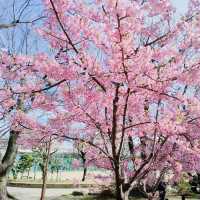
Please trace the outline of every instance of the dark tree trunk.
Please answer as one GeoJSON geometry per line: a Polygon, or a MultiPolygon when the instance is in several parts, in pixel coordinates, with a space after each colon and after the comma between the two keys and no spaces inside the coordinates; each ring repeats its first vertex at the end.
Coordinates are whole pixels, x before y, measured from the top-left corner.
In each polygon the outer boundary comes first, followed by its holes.
{"type": "Polygon", "coordinates": [[[116,185],[116,200],[128,200],[129,198],[129,190],[124,191],[122,188],[122,186],[117,186],[117,183],[116,185]]]}
{"type": "Polygon", "coordinates": [[[116,193],[116,200],[123,200],[123,198],[121,190],[121,186],[122,184],[120,178],[119,169],[118,165],[116,165],[115,170],[115,179],[116,193]]]}
{"type": "Polygon", "coordinates": [[[16,144],[17,138],[19,133],[15,131],[11,130],[9,138],[6,151],[0,164],[0,200],[7,200],[7,179],[9,172],[11,168],[14,163],[16,157],[17,151],[17,142],[16,144]]]}
{"type": "Polygon", "coordinates": [[[121,189],[119,185],[118,187],[116,183],[116,200],[123,200],[123,198],[121,194],[121,189]]]}
{"type": "Polygon", "coordinates": [[[186,200],[185,195],[182,195],[182,200],[186,200]]]}
{"type": "Polygon", "coordinates": [[[84,182],[86,177],[87,171],[87,167],[84,167],[84,170],[82,180],[84,182]]]}
{"type": "Polygon", "coordinates": [[[166,192],[167,191],[163,191],[159,192],[159,200],[165,200],[166,192]]]}
{"type": "Polygon", "coordinates": [[[116,189],[115,187],[116,191],[116,200],[127,200],[129,199],[129,195],[131,190],[133,186],[131,186],[131,184],[125,182],[127,181],[123,180],[122,179],[119,171],[118,164],[117,167],[115,169],[115,181],[116,189]]]}
{"type": "Polygon", "coordinates": [[[80,152],[80,156],[82,160],[83,164],[83,168],[84,168],[82,180],[84,183],[86,176],[87,172],[86,159],[86,152],[85,152],[81,150],[80,152]]]}

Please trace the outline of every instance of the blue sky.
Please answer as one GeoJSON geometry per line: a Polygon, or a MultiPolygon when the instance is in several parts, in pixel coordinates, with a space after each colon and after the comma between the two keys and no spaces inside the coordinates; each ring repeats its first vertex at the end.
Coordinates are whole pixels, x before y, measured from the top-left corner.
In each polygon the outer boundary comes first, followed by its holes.
{"type": "Polygon", "coordinates": [[[190,1],[188,0],[171,0],[171,1],[175,6],[176,7],[179,14],[184,13],[186,11],[188,2],[190,1]]]}
{"type": "MultiPolygon", "coordinates": [[[[35,53],[36,51],[39,52],[47,51],[47,43],[42,40],[38,40],[38,38],[34,32],[33,30],[32,32],[31,26],[27,26],[26,24],[22,24],[15,29],[4,30],[0,30],[0,48],[10,49],[12,51],[16,53],[26,53],[26,43],[21,44],[25,37],[28,39],[24,41],[27,42],[29,54],[35,53]]],[[[0,23],[8,23],[13,21],[14,16],[17,18],[22,10],[23,10],[23,6],[26,1],[27,0],[0,0],[0,23]],[[13,2],[16,2],[15,7],[15,11],[13,15],[13,2]]],[[[29,20],[37,18],[37,17],[42,15],[42,3],[41,5],[42,0],[31,0],[30,6],[25,9],[21,18],[29,21],[29,20]]],[[[171,1],[177,9],[177,18],[186,11],[188,2],[190,0],[171,0],[171,1]]],[[[49,50],[48,53],[50,53],[49,50]]]]}

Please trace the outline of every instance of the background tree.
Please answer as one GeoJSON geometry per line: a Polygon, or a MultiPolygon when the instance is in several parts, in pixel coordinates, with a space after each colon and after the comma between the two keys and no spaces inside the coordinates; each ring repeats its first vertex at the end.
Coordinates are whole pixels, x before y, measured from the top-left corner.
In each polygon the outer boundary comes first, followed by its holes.
{"type": "Polygon", "coordinates": [[[185,200],[186,196],[190,195],[191,191],[191,187],[189,182],[189,178],[187,174],[183,174],[178,184],[177,183],[178,193],[181,195],[182,199],[183,200],[185,200]]]}
{"type": "Polygon", "coordinates": [[[61,169],[63,165],[63,164],[60,157],[56,157],[59,155],[52,155],[51,153],[51,157],[49,162],[50,168],[52,174],[52,176],[55,171],[56,173],[56,181],[58,181],[59,177],[59,172],[61,169]]]}
{"type": "Polygon", "coordinates": [[[44,200],[46,191],[48,176],[48,172],[49,166],[51,163],[52,156],[56,151],[52,146],[55,139],[56,138],[52,136],[47,134],[43,133],[44,134],[39,141],[40,142],[35,143],[33,147],[35,152],[37,152],[37,157],[41,158],[37,160],[40,162],[38,164],[42,172],[42,184],[40,200],[44,200]]]}
{"type": "MultiPolygon", "coordinates": [[[[29,101],[24,100],[26,95],[13,93],[14,85],[17,82],[16,86],[19,85],[20,79],[15,78],[20,72],[24,76],[22,68],[26,66],[28,67],[28,60],[23,62],[23,56],[17,58],[21,59],[21,63],[16,60],[16,54],[22,53],[25,55],[33,53],[36,49],[35,42],[33,42],[39,39],[33,31],[33,25],[37,25],[43,17],[39,11],[39,4],[30,0],[19,1],[11,0],[6,1],[1,1],[0,12],[1,12],[0,21],[0,49],[5,52],[0,52],[1,56],[1,79],[1,125],[1,138],[8,138],[8,143],[5,155],[1,158],[1,180],[0,199],[6,199],[6,191],[7,175],[15,159],[17,149],[17,145],[16,141],[22,131],[16,130],[13,126],[13,120],[17,114],[16,114],[20,109],[23,113],[27,111],[22,104],[29,101]]],[[[24,84],[21,78],[21,86],[24,84]]],[[[21,129],[23,127],[20,125],[21,129]]]]}
{"type": "Polygon", "coordinates": [[[25,172],[29,173],[27,175],[27,179],[29,179],[30,169],[31,169],[33,165],[34,159],[30,153],[24,153],[26,154],[22,154],[20,157],[18,162],[17,163],[16,170],[21,173],[21,178],[23,178],[24,172],[25,172]]]}
{"type": "MultiPolygon", "coordinates": [[[[39,72],[37,66],[37,59],[41,56],[27,56],[11,55],[6,52],[1,52],[0,57],[1,74],[0,75],[1,82],[0,91],[1,95],[0,100],[0,116],[2,124],[1,129],[1,133],[0,137],[9,137],[6,152],[1,161],[0,174],[2,181],[0,185],[0,200],[2,197],[2,200],[6,199],[6,190],[7,176],[15,160],[17,149],[18,144],[31,147],[35,144],[40,142],[40,139],[46,135],[48,136],[47,132],[43,126],[41,120],[37,119],[38,113],[42,113],[42,107],[35,108],[34,105],[36,95],[39,100],[44,99],[43,93],[54,87],[57,84],[50,84],[45,75],[44,71],[39,72]]],[[[47,61],[49,62],[48,66],[56,64],[55,62],[47,61]]],[[[48,116],[47,112],[45,115],[48,116]]]]}

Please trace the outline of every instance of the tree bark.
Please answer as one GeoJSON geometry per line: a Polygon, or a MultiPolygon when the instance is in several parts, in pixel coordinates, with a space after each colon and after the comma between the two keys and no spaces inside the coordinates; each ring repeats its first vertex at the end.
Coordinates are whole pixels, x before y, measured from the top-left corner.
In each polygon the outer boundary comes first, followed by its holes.
{"type": "Polygon", "coordinates": [[[181,198],[182,200],[186,200],[185,195],[182,195],[181,198]]]}
{"type": "Polygon", "coordinates": [[[130,185],[122,183],[122,178],[121,180],[119,170],[118,166],[115,170],[115,176],[116,192],[116,200],[128,200],[129,198],[130,189],[131,189],[130,185]]]}
{"type": "Polygon", "coordinates": [[[115,187],[116,193],[116,200],[123,200],[121,191],[121,187],[122,183],[121,183],[119,171],[119,167],[118,163],[115,162],[114,165],[115,163],[115,171],[114,169],[115,175],[115,185],[116,189],[115,187]]]}
{"type": "Polygon", "coordinates": [[[5,175],[6,176],[1,176],[0,179],[0,200],[7,200],[7,176],[5,175]]]}
{"type": "Polygon", "coordinates": [[[44,168],[44,170],[42,178],[43,179],[42,182],[42,188],[40,200],[44,200],[46,191],[46,186],[47,176],[47,172],[44,168]]]}
{"type": "Polygon", "coordinates": [[[115,171],[115,176],[116,192],[116,200],[128,200],[129,198],[130,191],[132,190],[133,186],[128,183],[125,182],[127,181],[122,180],[119,172],[115,171]]]}
{"type": "Polygon", "coordinates": [[[82,180],[84,182],[86,177],[87,171],[87,167],[84,166],[84,170],[82,180]]]}
{"type": "Polygon", "coordinates": [[[127,192],[122,192],[123,198],[123,200],[128,200],[129,198],[129,191],[125,191],[127,192]]]}
{"type": "Polygon", "coordinates": [[[46,191],[47,174],[48,172],[48,165],[50,156],[51,142],[51,138],[47,145],[47,150],[46,159],[44,161],[43,176],[42,175],[43,180],[41,181],[43,181],[42,186],[42,188],[40,200],[44,200],[46,191]]]}
{"type": "Polygon", "coordinates": [[[34,169],[34,180],[36,180],[36,164],[35,162],[34,169]]]}
{"type": "Polygon", "coordinates": [[[84,168],[82,180],[84,183],[86,176],[87,172],[86,159],[86,152],[85,152],[81,150],[80,152],[80,156],[82,160],[83,164],[83,168],[84,168]]]}
{"type": "Polygon", "coordinates": [[[128,200],[129,198],[129,196],[130,190],[128,190],[124,191],[122,187],[122,184],[121,186],[117,186],[116,189],[116,200],[128,200]]]}
{"type": "Polygon", "coordinates": [[[123,196],[122,195],[120,186],[117,186],[116,184],[116,200],[123,200],[123,196]]]}
{"type": "Polygon", "coordinates": [[[15,131],[11,130],[8,142],[6,151],[0,164],[0,200],[7,200],[7,179],[10,170],[14,163],[16,157],[17,151],[17,140],[19,133],[15,131]]]}

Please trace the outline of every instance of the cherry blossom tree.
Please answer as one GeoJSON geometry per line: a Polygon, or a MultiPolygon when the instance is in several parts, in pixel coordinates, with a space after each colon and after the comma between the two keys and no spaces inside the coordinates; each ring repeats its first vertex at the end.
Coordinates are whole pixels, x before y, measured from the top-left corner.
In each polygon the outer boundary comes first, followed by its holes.
{"type": "Polygon", "coordinates": [[[35,98],[34,105],[40,107],[43,101],[43,108],[54,113],[48,125],[50,132],[55,135],[87,145],[86,156],[88,160],[88,165],[92,164],[112,171],[115,182],[117,200],[128,199],[129,192],[136,184],[144,179],[153,171],[159,171],[165,173],[171,170],[175,175],[179,175],[181,171],[199,170],[199,115],[199,97],[197,87],[199,83],[199,20],[199,1],[190,1],[187,14],[178,20],[173,19],[176,12],[169,0],[159,1],[149,0],[145,1],[135,0],[100,0],[82,1],[44,0],[47,18],[43,28],[37,30],[50,44],[57,52],[55,56],[57,62],[45,64],[47,59],[42,55],[38,58],[37,69],[53,80],[59,88],[55,93],[54,97],[35,98]]]}
{"type": "Polygon", "coordinates": [[[6,151],[4,155],[1,159],[1,171],[0,176],[1,174],[0,199],[5,200],[7,197],[7,189],[6,191],[7,177],[8,173],[14,162],[17,151],[17,139],[23,128],[23,124],[34,126],[35,123],[31,123],[30,119],[26,117],[24,103],[25,95],[19,90],[17,94],[17,87],[24,88],[25,74],[29,71],[29,67],[28,61],[21,56],[18,57],[10,56],[5,52],[1,52],[1,57],[0,61],[1,69],[1,106],[0,110],[1,114],[1,139],[5,135],[9,134],[9,138],[7,147],[6,151]],[[28,71],[26,73],[25,67],[28,71]]]}
{"type": "MultiPolygon", "coordinates": [[[[37,107],[37,110],[34,106],[34,102],[35,98],[43,99],[43,94],[44,92],[48,98],[48,92],[51,88],[56,87],[57,81],[56,84],[51,82],[45,74],[45,68],[43,72],[38,70],[37,68],[40,55],[36,56],[31,56],[11,55],[6,52],[1,51],[0,56],[0,65],[1,69],[0,74],[0,120],[1,124],[0,131],[1,132],[0,136],[1,138],[5,137],[8,138],[8,143],[7,148],[4,155],[2,156],[0,164],[0,176],[1,180],[0,185],[0,199],[3,200],[7,199],[7,192],[6,188],[7,180],[7,176],[15,160],[18,144],[26,146],[27,144],[29,147],[39,143],[44,137],[48,137],[48,130],[45,129],[40,120],[35,117],[34,118],[34,114],[42,110],[37,107]]],[[[48,66],[54,65],[55,62],[47,60],[48,66]]],[[[43,62],[44,68],[45,66],[45,62],[43,62]]]]}
{"type": "Polygon", "coordinates": [[[41,109],[53,112],[54,116],[46,130],[53,134],[57,134],[68,139],[87,144],[88,165],[92,164],[111,170],[115,178],[117,199],[126,199],[129,192],[136,183],[147,177],[149,173],[156,170],[163,171],[170,169],[177,175],[183,170],[187,171],[199,169],[198,144],[198,119],[199,99],[198,88],[191,92],[194,86],[198,85],[199,66],[198,53],[199,39],[198,16],[199,6],[198,1],[191,1],[190,7],[186,17],[177,22],[172,21],[175,10],[169,2],[115,0],[107,2],[103,1],[71,1],[67,2],[61,1],[54,2],[50,0],[44,2],[47,7],[48,20],[44,29],[40,30],[42,35],[50,41],[52,48],[57,49],[56,61],[42,54],[34,58],[30,58],[22,56],[12,56],[2,53],[1,58],[1,115],[9,124],[2,133],[3,136],[10,128],[10,137],[7,150],[2,160],[2,193],[5,197],[6,174],[13,162],[16,151],[16,139],[23,134],[23,130],[38,130],[34,133],[41,134],[41,127],[27,115],[30,109],[41,109]],[[55,96],[44,93],[60,85],[58,91],[52,91],[55,96]]]}

